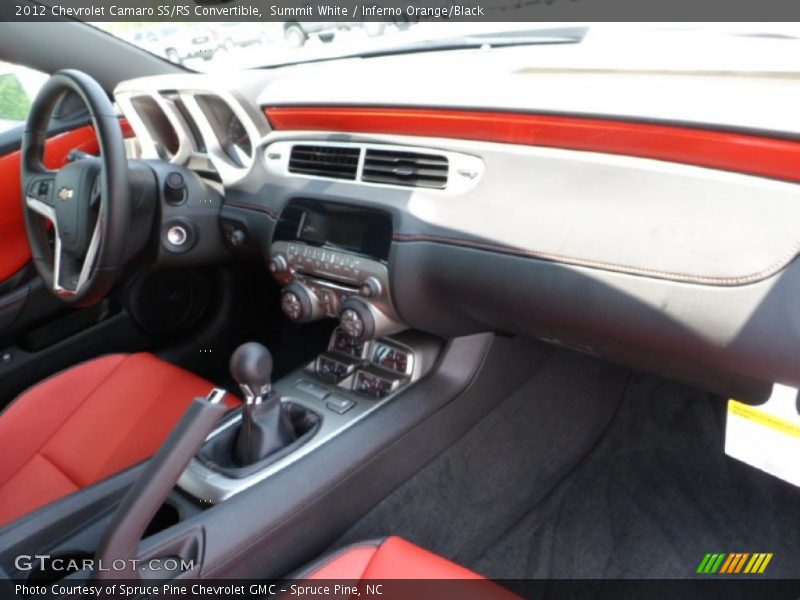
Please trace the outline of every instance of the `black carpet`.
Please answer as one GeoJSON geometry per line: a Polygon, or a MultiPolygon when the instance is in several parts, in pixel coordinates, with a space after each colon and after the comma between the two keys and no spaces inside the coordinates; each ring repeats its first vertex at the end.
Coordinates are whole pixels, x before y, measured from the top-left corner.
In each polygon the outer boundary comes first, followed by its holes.
{"type": "Polygon", "coordinates": [[[800,577],[800,490],[724,456],[724,402],[689,388],[560,351],[525,385],[504,401],[468,434],[383,501],[348,532],[340,544],[394,533],[493,578],[692,578],[706,552],[773,552],[774,556],[765,577],[800,577]]]}

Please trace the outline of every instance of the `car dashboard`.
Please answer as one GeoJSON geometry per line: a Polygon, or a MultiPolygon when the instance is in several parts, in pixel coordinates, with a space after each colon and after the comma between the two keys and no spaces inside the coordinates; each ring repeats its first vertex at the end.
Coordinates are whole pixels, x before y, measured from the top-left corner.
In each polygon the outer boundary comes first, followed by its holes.
{"type": "MultiPolygon", "coordinates": [[[[800,159],[796,139],[800,126],[787,110],[798,89],[782,78],[663,73],[575,72],[527,68],[523,49],[506,49],[486,55],[466,50],[462,56],[387,57],[225,74],[191,74],[130,80],[115,89],[116,101],[135,132],[142,157],[193,169],[222,197],[213,208],[219,227],[204,229],[192,248],[167,262],[254,259],[283,286],[303,286],[283,311],[300,322],[339,315],[354,296],[367,307],[366,323],[383,335],[410,328],[449,338],[485,331],[533,337],[686,381],[720,393],[759,396],[772,381],[800,384],[792,350],[800,340],[800,271],[794,261],[800,246],[800,159]],[[772,99],[769,111],[759,108],[754,98],[772,99]]],[[[179,219],[192,221],[194,208],[174,206],[179,219]]]]}

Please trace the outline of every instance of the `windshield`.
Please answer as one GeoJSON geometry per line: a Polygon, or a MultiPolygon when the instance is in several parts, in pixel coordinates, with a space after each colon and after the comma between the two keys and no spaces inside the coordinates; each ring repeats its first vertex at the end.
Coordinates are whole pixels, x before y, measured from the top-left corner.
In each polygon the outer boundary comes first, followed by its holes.
{"type": "Polygon", "coordinates": [[[755,71],[800,71],[800,23],[595,23],[589,24],[559,23],[329,22],[280,22],[173,23],[103,22],[94,25],[145,50],[190,69],[203,72],[265,67],[347,57],[468,48],[483,48],[536,45],[536,51],[531,54],[532,66],[559,68],[755,71]]]}

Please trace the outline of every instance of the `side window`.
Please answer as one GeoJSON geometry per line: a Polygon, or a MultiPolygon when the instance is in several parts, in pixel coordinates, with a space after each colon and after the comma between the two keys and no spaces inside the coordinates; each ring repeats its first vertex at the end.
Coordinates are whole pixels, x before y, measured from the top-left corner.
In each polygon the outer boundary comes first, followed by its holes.
{"type": "Polygon", "coordinates": [[[24,122],[27,117],[32,100],[49,77],[41,72],[17,65],[0,61],[0,133],[18,126],[24,122]]]}

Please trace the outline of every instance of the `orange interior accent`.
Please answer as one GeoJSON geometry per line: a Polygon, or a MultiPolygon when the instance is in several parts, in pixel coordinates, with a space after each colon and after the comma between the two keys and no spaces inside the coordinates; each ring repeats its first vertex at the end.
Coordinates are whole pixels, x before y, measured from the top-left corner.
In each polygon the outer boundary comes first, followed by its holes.
{"type": "MultiPolygon", "coordinates": [[[[213,386],[202,378],[147,353],[109,355],[80,364],[44,381],[25,392],[0,415],[0,436],[7,451],[0,454],[0,526],[37,508],[125,469],[151,456],[158,449],[195,397],[207,395],[213,386]]],[[[224,401],[230,408],[239,404],[236,398],[226,394],[224,401]]]]}
{"type": "Polygon", "coordinates": [[[275,130],[327,131],[361,133],[375,133],[452,138],[492,142],[529,145],[642,157],[786,180],[800,183],[800,141],[758,135],[688,127],[606,119],[515,113],[441,109],[356,107],[286,107],[266,107],[264,111],[275,130]]]}
{"type": "MultiPolygon", "coordinates": [[[[21,202],[22,198],[20,175],[20,151],[15,151],[0,157],[0,248],[0,282],[4,281],[24,266],[31,259],[25,231],[21,202]]],[[[95,155],[98,151],[98,143],[92,126],[86,126],[51,137],[46,144],[44,161],[46,168],[57,169],[65,165],[69,152],[75,149],[95,155]]],[[[127,120],[122,119],[121,124],[125,137],[133,137],[133,132],[127,120]]]]}
{"type": "Polygon", "coordinates": [[[355,547],[337,556],[309,575],[307,579],[347,579],[351,580],[366,579],[484,579],[480,575],[419,547],[397,536],[391,536],[378,545],[355,547]]]}
{"type": "Polygon", "coordinates": [[[24,266],[31,259],[25,229],[21,201],[20,162],[20,152],[16,151],[0,157],[0,246],[2,250],[0,254],[0,281],[6,280],[24,266]]]}
{"type": "MultiPolygon", "coordinates": [[[[390,597],[413,597],[414,589],[410,587],[396,587],[400,580],[447,580],[439,595],[446,597],[504,600],[520,599],[515,594],[478,574],[396,536],[391,536],[380,543],[365,545],[357,545],[332,557],[306,576],[302,580],[347,580],[352,583],[360,581],[393,581],[393,588],[390,597]]],[[[434,598],[435,594],[426,594],[434,598]]]]}
{"type": "Polygon", "coordinates": [[[365,546],[351,549],[335,557],[329,562],[325,564],[309,575],[307,579],[312,580],[341,579],[344,580],[357,580],[361,579],[370,562],[378,550],[378,546],[365,546]]]}

